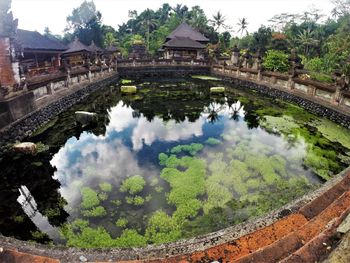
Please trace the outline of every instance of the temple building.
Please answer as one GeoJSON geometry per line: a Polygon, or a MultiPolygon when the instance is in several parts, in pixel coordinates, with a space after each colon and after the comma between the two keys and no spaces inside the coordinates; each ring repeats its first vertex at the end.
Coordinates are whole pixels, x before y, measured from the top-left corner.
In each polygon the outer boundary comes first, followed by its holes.
{"type": "Polygon", "coordinates": [[[91,50],[91,48],[85,45],[78,40],[78,38],[74,38],[76,39],[68,45],[68,49],[64,51],[62,55],[65,61],[71,66],[76,66],[85,65],[90,59],[94,51],[91,50]]]}
{"type": "Polygon", "coordinates": [[[63,44],[58,40],[49,38],[40,34],[40,33],[32,31],[18,29],[15,39],[16,43],[20,50],[20,63],[21,73],[28,77],[43,74],[52,73],[58,70],[61,64],[61,59],[60,57],[63,51],[65,51],[68,47],[63,44]]]}
{"type": "Polygon", "coordinates": [[[209,41],[209,39],[186,23],[182,23],[167,37],[165,42],[162,47],[163,57],[167,59],[178,58],[184,58],[201,59],[205,58],[206,45],[209,41]]]}

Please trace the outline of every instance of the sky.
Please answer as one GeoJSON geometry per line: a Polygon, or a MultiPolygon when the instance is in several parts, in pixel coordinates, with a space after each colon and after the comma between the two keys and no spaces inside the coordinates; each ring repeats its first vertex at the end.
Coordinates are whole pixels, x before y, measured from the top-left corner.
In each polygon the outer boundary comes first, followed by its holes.
{"type": "MultiPolygon", "coordinates": [[[[286,12],[291,13],[301,13],[308,10],[312,7],[320,8],[322,14],[329,15],[333,6],[330,0],[167,0],[94,0],[96,7],[102,14],[103,23],[118,29],[118,25],[120,25],[128,20],[128,10],[137,10],[140,14],[145,8],[158,9],[164,3],[168,3],[172,6],[176,6],[176,4],[182,4],[191,7],[195,5],[200,5],[210,19],[217,11],[221,11],[226,18],[226,23],[231,26],[233,30],[238,29],[237,23],[239,18],[246,18],[248,22],[248,31],[253,32],[257,30],[261,24],[267,25],[270,18],[277,14],[286,12]]],[[[71,14],[72,10],[81,4],[84,0],[12,0],[12,9],[14,16],[19,19],[19,29],[35,30],[42,33],[47,25],[53,34],[62,34],[66,24],[66,17],[71,14]]]]}

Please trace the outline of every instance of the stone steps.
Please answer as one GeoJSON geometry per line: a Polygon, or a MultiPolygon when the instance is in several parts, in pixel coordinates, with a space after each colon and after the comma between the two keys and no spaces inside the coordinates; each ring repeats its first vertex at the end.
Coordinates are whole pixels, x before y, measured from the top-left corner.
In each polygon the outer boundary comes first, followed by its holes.
{"type": "Polygon", "coordinates": [[[350,191],[343,193],[343,194],[318,215],[313,218],[304,225],[295,231],[289,234],[270,245],[262,248],[248,255],[233,261],[238,263],[257,262],[314,262],[314,260],[310,261],[310,257],[318,259],[322,253],[318,249],[323,246],[324,241],[329,240],[331,234],[335,232],[336,228],[350,211],[350,191]],[[304,258],[307,261],[295,261],[296,258],[300,259],[304,258]]]}

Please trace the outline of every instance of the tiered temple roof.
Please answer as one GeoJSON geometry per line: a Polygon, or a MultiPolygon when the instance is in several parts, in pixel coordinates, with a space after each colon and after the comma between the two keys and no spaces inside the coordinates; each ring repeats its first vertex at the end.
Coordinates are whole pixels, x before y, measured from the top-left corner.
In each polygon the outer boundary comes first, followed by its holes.
{"type": "Polygon", "coordinates": [[[63,51],[68,49],[69,48],[58,40],[46,37],[35,31],[31,31],[19,29],[17,31],[16,39],[18,43],[22,48],[23,49],[36,51],[40,50],[51,51],[63,51]]]}

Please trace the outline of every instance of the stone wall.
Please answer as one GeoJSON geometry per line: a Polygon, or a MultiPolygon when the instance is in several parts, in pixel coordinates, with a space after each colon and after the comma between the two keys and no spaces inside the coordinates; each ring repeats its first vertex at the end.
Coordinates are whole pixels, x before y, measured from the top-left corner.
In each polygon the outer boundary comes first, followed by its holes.
{"type": "Polygon", "coordinates": [[[92,74],[87,68],[85,68],[78,72],[67,73],[61,72],[45,75],[41,75],[26,79],[25,89],[17,93],[16,95],[9,98],[4,98],[0,99],[0,129],[30,113],[36,109],[36,101],[41,100],[50,100],[50,97],[56,93],[64,89],[68,89],[73,85],[82,84],[96,81],[109,75],[114,73],[112,70],[108,68],[103,70],[96,71],[92,74]]]}
{"type": "MultiPolygon", "coordinates": [[[[2,151],[1,149],[7,144],[16,140],[21,140],[28,136],[40,126],[56,116],[70,107],[83,100],[91,93],[100,89],[111,83],[115,83],[119,77],[117,74],[113,74],[111,77],[92,83],[77,91],[71,94],[61,98],[46,106],[40,109],[34,111],[29,114],[25,117],[15,122],[8,126],[0,132],[0,155],[2,151]]],[[[1,104],[0,109],[1,111],[1,104]]]]}
{"type": "MultiPolygon", "coordinates": [[[[295,93],[289,92],[289,90],[278,85],[271,86],[270,84],[277,84],[276,80],[271,80],[272,76],[268,76],[269,80],[264,80],[264,79],[257,81],[246,76],[242,77],[242,75],[237,76],[237,74],[229,74],[226,72],[214,69],[213,67],[212,74],[223,79],[237,87],[249,90],[253,90],[259,93],[273,98],[280,99],[297,104],[308,111],[319,116],[327,118],[345,127],[350,128],[350,111],[346,112],[342,110],[333,104],[320,103],[317,99],[316,91],[312,96],[306,90],[305,94],[295,93]]],[[[305,90],[314,89],[316,88],[310,85],[304,84],[299,84],[305,86],[305,90]]],[[[324,96],[329,96],[327,95],[321,95],[324,96]]]]}

